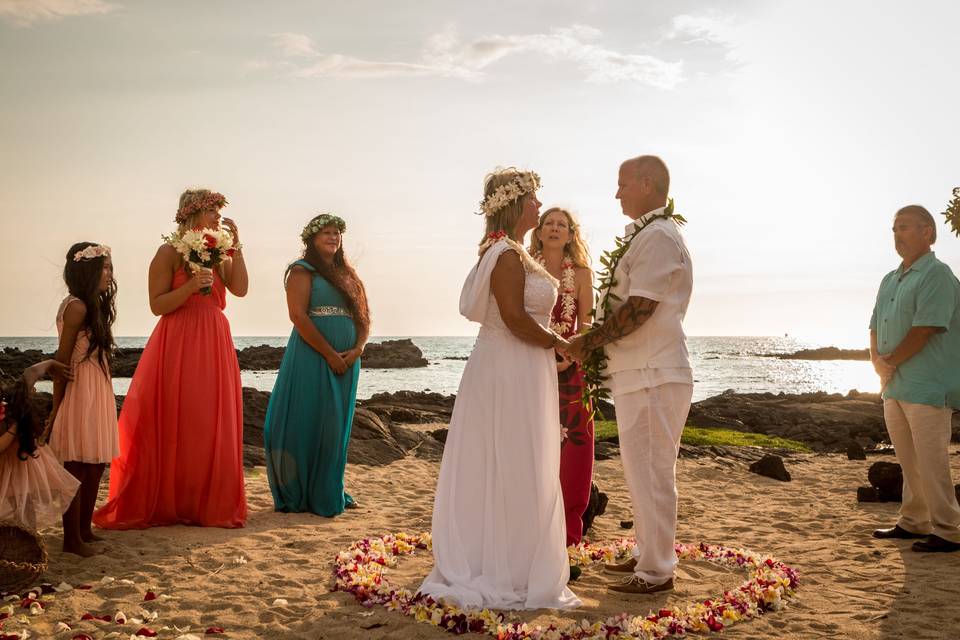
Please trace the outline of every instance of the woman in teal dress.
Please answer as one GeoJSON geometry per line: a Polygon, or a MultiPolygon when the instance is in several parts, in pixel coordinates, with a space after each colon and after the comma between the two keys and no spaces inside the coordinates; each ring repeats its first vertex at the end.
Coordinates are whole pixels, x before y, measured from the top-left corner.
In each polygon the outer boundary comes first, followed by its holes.
{"type": "Polygon", "coordinates": [[[310,221],[301,234],[304,245],[303,258],[289,265],[285,277],[288,312],[294,327],[289,339],[265,417],[264,435],[267,472],[276,510],[286,512],[310,512],[329,518],[357,504],[344,490],[344,474],[358,382],[361,354],[369,332],[369,312],[364,286],[344,255],[341,241],[347,225],[340,217],[322,213],[310,221]]]}

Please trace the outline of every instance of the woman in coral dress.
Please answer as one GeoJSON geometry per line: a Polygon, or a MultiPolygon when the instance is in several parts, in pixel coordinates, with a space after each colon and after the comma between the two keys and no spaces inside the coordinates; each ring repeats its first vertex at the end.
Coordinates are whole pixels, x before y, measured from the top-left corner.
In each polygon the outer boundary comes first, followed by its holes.
{"type": "MultiPolygon", "coordinates": [[[[243,526],[247,517],[242,462],[242,397],[239,368],[228,321],[223,313],[227,290],[238,296],[245,296],[249,280],[241,251],[212,270],[198,270],[188,273],[184,261],[170,244],[161,246],[150,267],[150,309],[161,317],[142,354],[119,418],[121,454],[111,463],[109,501],[95,513],[94,523],[103,528],[126,529],[178,524],[234,528],[243,526]]],[[[193,228],[216,228],[220,222],[220,208],[227,203],[222,195],[205,190],[188,190],[181,197],[177,218],[180,233],[193,228]]],[[[222,220],[238,242],[236,225],[229,219],[222,220]]]]}

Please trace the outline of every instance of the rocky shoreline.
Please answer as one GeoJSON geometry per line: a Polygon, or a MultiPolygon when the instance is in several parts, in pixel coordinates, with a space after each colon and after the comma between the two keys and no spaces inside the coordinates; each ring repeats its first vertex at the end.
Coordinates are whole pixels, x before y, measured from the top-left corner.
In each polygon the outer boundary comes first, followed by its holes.
{"type": "MultiPolygon", "coordinates": [[[[807,444],[813,451],[823,453],[845,453],[852,447],[870,451],[889,450],[879,395],[852,391],[846,395],[821,393],[787,394],[760,393],[746,394],[729,392],[693,403],[687,423],[700,427],[716,427],[788,438],[807,444]]],[[[441,457],[455,396],[429,392],[399,391],[392,393],[380,393],[358,402],[348,454],[349,463],[380,466],[411,456],[436,461],[441,457]]],[[[243,391],[244,419],[244,465],[250,467],[264,464],[263,426],[270,393],[245,387],[243,391]]],[[[733,460],[753,461],[762,457],[764,450],[749,448],[693,447],[682,445],[681,457],[719,456],[733,460]]],[[[597,444],[596,459],[607,459],[618,455],[618,439],[614,436],[597,444]]],[[[49,411],[52,399],[49,393],[37,393],[37,402],[43,416],[49,411]]],[[[953,441],[960,442],[960,412],[953,418],[953,441]]],[[[606,420],[615,418],[612,405],[601,406],[601,414],[606,420]]],[[[121,408],[125,396],[117,396],[117,409],[121,408]]],[[[788,457],[790,452],[776,451],[788,457]]]]}
{"type": "MultiPolygon", "coordinates": [[[[369,369],[404,368],[426,367],[429,363],[424,357],[420,349],[408,338],[367,344],[361,358],[361,367],[369,369]]],[[[237,350],[237,355],[241,370],[256,371],[278,370],[286,348],[260,345],[237,350]]],[[[14,347],[5,347],[0,354],[0,369],[6,378],[16,377],[26,368],[46,358],[51,358],[54,354],[46,354],[37,349],[20,350],[14,347]]],[[[143,351],[143,348],[118,348],[115,353],[111,371],[114,378],[127,378],[132,377],[143,351]]]]}
{"type": "Polygon", "coordinates": [[[842,349],[831,346],[813,349],[805,349],[787,354],[776,354],[768,353],[759,355],[765,357],[774,357],[787,360],[849,360],[866,361],[870,359],[869,349],[842,349]]]}

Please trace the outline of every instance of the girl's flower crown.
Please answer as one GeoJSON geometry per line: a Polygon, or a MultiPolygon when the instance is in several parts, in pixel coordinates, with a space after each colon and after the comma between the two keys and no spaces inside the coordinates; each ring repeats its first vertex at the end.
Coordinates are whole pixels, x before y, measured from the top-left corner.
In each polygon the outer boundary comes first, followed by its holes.
{"type": "Polygon", "coordinates": [[[488,217],[494,215],[505,206],[527,194],[534,192],[541,187],[540,177],[536,172],[521,172],[511,181],[496,188],[493,193],[480,202],[482,214],[488,217]]]}
{"type": "Polygon", "coordinates": [[[109,247],[104,245],[91,245],[82,250],[75,252],[73,256],[73,261],[78,262],[82,260],[89,260],[111,255],[111,251],[109,247]]]}
{"type": "Polygon", "coordinates": [[[343,219],[335,215],[325,213],[314,217],[304,228],[301,233],[301,239],[306,243],[313,236],[325,227],[333,225],[337,227],[340,233],[345,233],[346,229],[346,224],[343,219]]]}
{"type": "Polygon", "coordinates": [[[193,215],[209,209],[214,209],[218,210],[223,207],[228,203],[224,195],[218,192],[211,192],[207,191],[194,193],[189,195],[186,201],[178,210],[175,219],[176,224],[183,224],[193,215]]]}

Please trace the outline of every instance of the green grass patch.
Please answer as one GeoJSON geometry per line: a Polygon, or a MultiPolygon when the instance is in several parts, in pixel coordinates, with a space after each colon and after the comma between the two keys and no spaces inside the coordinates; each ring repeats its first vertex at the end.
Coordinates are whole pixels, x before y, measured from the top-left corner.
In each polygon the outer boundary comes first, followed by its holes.
{"type": "MultiPolygon", "coordinates": [[[[688,425],[684,428],[681,440],[683,444],[694,446],[754,446],[785,449],[803,452],[812,451],[808,446],[798,441],[756,433],[742,432],[720,428],[707,428],[688,425]]],[[[597,420],[595,424],[595,440],[600,441],[616,436],[617,432],[616,422],[608,420],[597,420]]]]}

